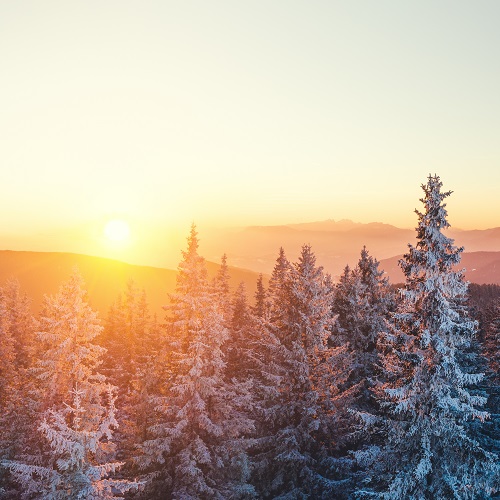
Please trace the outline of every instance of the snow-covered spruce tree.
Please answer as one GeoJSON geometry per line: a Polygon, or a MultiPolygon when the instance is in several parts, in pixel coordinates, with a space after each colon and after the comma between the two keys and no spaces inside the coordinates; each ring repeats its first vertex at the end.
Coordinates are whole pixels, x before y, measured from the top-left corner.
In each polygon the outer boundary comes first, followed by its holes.
{"type": "Polygon", "coordinates": [[[475,371],[485,371],[485,377],[477,388],[489,397],[485,409],[491,414],[490,419],[483,423],[472,423],[474,435],[485,449],[500,455],[500,286],[492,284],[486,285],[470,284],[469,289],[469,309],[479,323],[479,330],[476,342],[472,345],[471,353],[467,353],[469,357],[469,363],[476,367],[475,371]]]}
{"type": "Polygon", "coordinates": [[[108,312],[100,339],[100,345],[106,349],[104,356],[104,361],[102,370],[110,382],[117,386],[123,387],[128,391],[131,374],[130,365],[130,349],[127,332],[127,305],[121,292],[110,306],[108,312]],[[129,362],[124,362],[127,357],[129,362]]]}
{"type": "MultiPolygon", "coordinates": [[[[370,255],[364,246],[358,262],[352,271],[347,265],[335,288],[332,310],[338,317],[333,329],[331,341],[335,346],[346,346],[349,373],[346,382],[339,387],[341,393],[337,399],[344,404],[337,405],[335,424],[332,431],[337,445],[336,454],[344,455],[347,449],[351,451],[367,444],[367,436],[363,429],[364,425],[359,423],[353,416],[353,411],[362,412],[377,413],[377,405],[371,389],[377,384],[379,367],[377,340],[379,333],[386,330],[385,323],[389,316],[389,312],[394,309],[394,298],[387,279],[383,277],[384,272],[378,269],[379,262],[370,255]]],[[[370,434],[370,441],[376,434],[370,434]]]]}
{"type": "Polygon", "coordinates": [[[277,388],[280,379],[278,373],[276,358],[280,356],[276,351],[280,345],[276,337],[270,336],[264,325],[263,319],[253,314],[252,309],[247,303],[246,288],[242,281],[235,292],[232,303],[232,317],[229,326],[229,338],[227,342],[226,369],[226,378],[236,386],[235,390],[239,392],[250,391],[252,397],[248,399],[247,411],[253,420],[260,421],[266,420],[263,412],[267,411],[268,403],[273,404],[278,393],[277,388]]]}
{"type": "Polygon", "coordinates": [[[347,266],[335,289],[333,304],[333,310],[337,315],[334,337],[349,345],[349,352],[353,355],[352,370],[348,383],[349,387],[360,384],[364,387],[358,387],[358,407],[370,406],[370,397],[369,388],[376,370],[377,358],[376,344],[379,333],[385,330],[385,323],[394,307],[394,300],[387,278],[383,277],[384,272],[378,268],[379,262],[370,255],[364,246],[358,262],[352,272],[347,266]]]}
{"type": "Polygon", "coordinates": [[[500,455],[500,302],[497,301],[485,326],[486,330],[484,336],[484,353],[489,370],[488,387],[488,392],[490,396],[488,400],[488,409],[492,415],[491,423],[486,433],[488,449],[500,455]]]}
{"type": "Polygon", "coordinates": [[[366,351],[374,351],[376,343],[376,335],[385,329],[385,322],[395,307],[395,298],[390,286],[388,278],[384,276],[384,271],[379,268],[379,261],[370,255],[366,247],[363,247],[356,267],[354,272],[360,276],[361,283],[364,288],[364,293],[365,299],[368,304],[367,317],[365,320],[370,327],[365,326],[365,338],[358,339],[359,344],[355,348],[363,346],[366,351]]]}
{"type": "Polygon", "coordinates": [[[32,367],[34,362],[36,346],[35,335],[36,322],[32,315],[30,308],[30,302],[27,296],[21,292],[18,280],[10,280],[0,289],[1,327],[4,331],[0,349],[1,353],[0,357],[3,361],[0,372],[8,368],[8,374],[6,378],[0,377],[4,383],[8,383],[8,390],[7,400],[2,403],[2,414],[0,418],[0,433],[7,438],[4,445],[0,446],[5,451],[10,451],[3,457],[14,458],[19,458],[30,451],[35,443],[31,431],[32,424],[36,414],[36,401],[32,398],[33,380],[32,367]]]}
{"type": "Polygon", "coordinates": [[[492,375],[493,382],[498,385],[500,385],[500,300],[497,300],[497,302],[491,306],[485,315],[485,319],[483,339],[484,351],[485,356],[488,362],[489,369],[492,375]]]}
{"type": "Polygon", "coordinates": [[[11,333],[7,312],[7,307],[2,293],[0,295],[0,387],[0,458],[9,457],[12,453],[12,449],[11,433],[12,429],[10,425],[11,421],[15,414],[16,408],[16,404],[17,376],[15,366],[15,353],[14,340],[11,333]]]}
{"type": "Polygon", "coordinates": [[[222,312],[225,325],[227,328],[232,318],[232,308],[230,292],[230,278],[229,267],[227,263],[227,258],[226,254],[223,254],[220,267],[216,275],[212,281],[213,293],[218,301],[220,310],[222,312]]]}
{"type": "MultiPolygon", "coordinates": [[[[266,416],[275,403],[278,394],[277,387],[279,379],[276,375],[276,357],[272,354],[278,345],[276,338],[269,336],[263,327],[263,323],[259,317],[254,316],[247,302],[245,283],[240,283],[234,294],[232,302],[232,317],[229,325],[229,337],[225,345],[226,361],[226,383],[232,387],[232,391],[236,394],[237,410],[252,421],[252,433],[243,433],[239,441],[234,441],[234,455],[232,467],[235,471],[234,475],[242,485],[252,483],[258,489],[260,485],[258,480],[253,482],[252,473],[260,462],[259,455],[268,447],[267,438],[266,416]]],[[[257,491],[246,489],[243,496],[255,497],[257,491]]]]}
{"type": "Polygon", "coordinates": [[[254,320],[247,302],[246,289],[245,284],[241,282],[235,292],[232,301],[232,316],[228,326],[229,332],[229,336],[228,340],[225,344],[226,367],[225,374],[228,381],[235,379],[242,383],[249,379],[249,374],[255,367],[253,359],[252,345],[257,329],[254,320]]]}
{"type": "Polygon", "coordinates": [[[267,326],[276,336],[281,342],[286,336],[286,326],[289,322],[290,287],[291,281],[290,275],[292,271],[292,266],[285,254],[283,247],[280,247],[278,256],[270,278],[269,283],[266,304],[267,313],[268,317],[267,326]]]}
{"type": "Polygon", "coordinates": [[[7,320],[14,345],[16,370],[18,371],[23,379],[26,372],[33,364],[36,349],[34,345],[34,338],[36,327],[36,322],[31,312],[31,302],[27,295],[22,292],[18,279],[9,279],[1,290],[0,293],[3,298],[7,320]]]}
{"type": "Polygon", "coordinates": [[[158,465],[155,480],[150,486],[149,498],[222,498],[243,496],[246,490],[251,494],[252,489],[244,484],[239,484],[226,476],[224,467],[233,457],[233,444],[243,432],[250,431],[252,426],[248,419],[235,410],[238,406],[234,400],[237,396],[226,383],[224,377],[225,364],[222,348],[228,337],[217,298],[208,280],[204,259],[198,255],[198,240],[196,231],[193,225],[188,241],[188,247],[178,268],[176,291],[171,297],[167,319],[171,326],[172,347],[175,351],[174,364],[175,374],[173,384],[166,389],[166,397],[158,397],[156,409],[159,415],[158,423],[150,430],[154,436],[143,444],[144,455],[141,461],[142,466],[146,468],[158,465]]]}
{"type": "MultiPolygon", "coordinates": [[[[26,295],[21,293],[18,281],[11,279],[0,290],[0,357],[2,364],[0,371],[0,459],[17,460],[25,460],[26,456],[36,450],[37,442],[32,433],[32,422],[36,419],[37,411],[37,404],[32,396],[33,384],[33,376],[31,372],[36,345],[34,341],[35,321],[30,310],[30,303],[26,295]]],[[[15,482],[9,481],[9,472],[3,468],[0,472],[0,498],[19,498],[20,493],[15,482]]]]}
{"type": "Polygon", "coordinates": [[[39,361],[38,374],[41,382],[39,397],[47,401],[51,407],[43,413],[43,419],[38,428],[50,446],[48,450],[41,444],[41,453],[35,463],[8,462],[4,463],[22,487],[23,497],[46,499],[67,499],[112,498],[139,485],[133,482],[107,479],[108,474],[116,471],[122,464],[108,461],[112,456],[114,449],[111,439],[112,428],[116,426],[113,387],[107,384],[103,376],[96,371],[101,361],[103,349],[91,342],[102,331],[96,314],[87,303],[83,280],[76,270],[67,282],[62,285],[57,296],[46,297],[40,324],[43,330],[38,333],[44,347],[44,357],[39,361]]]}
{"type": "Polygon", "coordinates": [[[455,271],[454,266],[459,263],[463,248],[457,248],[443,232],[449,225],[444,201],[451,193],[441,191],[442,184],[439,177],[431,175],[422,187],[426,196],[421,200],[425,209],[422,213],[418,211],[417,246],[409,245],[409,251],[400,262],[406,281],[402,304],[394,317],[395,323],[391,331],[384,338],[386,353],[384,361],[389,381],[385,386],[386,402],[390,406],[389,433],[386,450],[389,478],[386,489],[380,496],[390,499],[427,499],[446,498],[469,499],[488,498],[498,483],[499,466],[497,457],[485,451],[467,432],[466,422],[473,418],[482,421],[488,417],[487,413],[477,409],[485,403],[485,398],[472,395],[466,386],[477,383],[483,375],[466,373],[457,361],[458,352],[470,343],[476,329],[476,323],[468,317],[463,301],[468,287],[461,271],[455,271]]]}
{"type": "Polygon", "coordinates": [[[40,396],[43,410],[61,406],[76,385],[84,392],[86,400],[90,403],[94,398],[99,399],[101,393],[106,390],[105,378],[97,369],[101,364],[105,349],[95,343],[102,330],[98,314],[89,305],[83,279],[79,272],[75,269],[69,279],[62,284],[57,294],[53,296],[45,296],[39,323],[38,340],[41,346],[41,356],[36,365],[36,370],[40,385],[40,396]]]}
{"type": "MultiPolygon", "coordinates": [[[[255,427],[248,440],[248,433],[242,438],[240,449],[246,451],[236,456],[236,463],[240,471],[240,482],[244,484],[250,482],[256,489],[251,491],[252,496],[263,498],[271,495],[273,477],[268,470],[275,456],[275,439],[277,428],[276,421],[281,409],[281,399],[279,387],[286,373],[284,358],[285,350],[275,334],[269,327],[267,320],[270,303],[264,302],[266,295],[260,275],[257,285],[256,307],[250,308],[247,303],[244,284],[240,284],[234,295],[233,302],[233,314],[229,329],[230,337],[228,341],[226,377],[231,379],[235,391],[239,394],[241,402],[246,405],[245,413],[252,421],[255,427]]],[[[250,495],[247,490],[244,495],[250,495]]]]}
{"type": "Polygon", "coordinates": [[[257,287],[256,291],[254,295],[255,300],[255,304],[252,308],[252,311],[255,316],[262,319],[264,317],[266,309],[266,293],[265,288],[263,282],[263,276],[264,275],[260,274],[257,283],[257,287]]]}
{"type": "Polygon", "coordinates": [[[333,362],[326,368],[326,343],[332,321],[330,306],[330,288],[325,285],[325,276],[322,268],[316,266],[315,257],[309,245],[304,245],[298,262],[290,266],[281,248],[269,285],[269,302],[270,310],[268,327],[279,340],[279,355],[275,359],[280,362],[279,373],[281,377],[278,396],[273,414],[269,415],[270,422],[269,431],[273,446],[266,456],[261,454],[260,465],[265,462],[265,468],[259,467],[259,494],[265,498],[300,498],[327,494],[332,484],[317,472],[317,460],[322,451],[319,437],[323,411],[322,400],[326,386],[325,377],[332,379],[333,362]]]}
{"type": "Polygon", "coordinates": [[[120,426],[115,434],[115,441],[117,445],[117,458],[132,458],[137,443],[145,439],[146,429],[150,424],[149,419],[152,409],[149,404],[148,392],[155,375],[154,358],[159,346],[159,339],[155,338],[153,324],[150,319],[149,309],[145,291],[139,289],[133,280],[128,280],[124,291],[111,306],[102,336],[104,347],[108,348],[104,356],[103,371],[107,376],[110,383],[118,387],[117,402],[118,407],[117,418],[120,426]]]}
{"type": "Polygon", "coordinates": [[[106,461],[113,450],[111,442],[113,428],[118,425],[115,418],[114,397],[111,386],[108,387],[108,405],[99,422],[89,425],[84,399],[85,393],[76,387],[71,392],[71,402],[59,410],[50,410],[38,429],[49,443],[51,457],[49,466],[27,464],[19,462],[6,462],[5,465],[9,468],[12,475],[22,486],[22,498],[50,500],[102,499],[121,498],[123,493],[141,487],[140,483],[123,480],[110,479],[108,476],[115,473],[124,463],[106,461]]]}

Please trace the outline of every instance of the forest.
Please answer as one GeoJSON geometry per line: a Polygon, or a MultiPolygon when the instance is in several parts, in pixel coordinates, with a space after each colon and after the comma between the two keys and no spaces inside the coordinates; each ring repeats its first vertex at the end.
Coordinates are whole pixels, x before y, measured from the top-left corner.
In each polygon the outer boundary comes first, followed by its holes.
{"type": "Polygon", "coordinates": [[[150,314],[146,293],[131,280],[102,321],[91,307],[84,280],[77,268],[54,296],[46,296],[39,314],[32,315],[29,299],[14,279],[2,285],[0,299],[0,497],[8,499],[355,499],[494,499],[500,490],[500,286],[468,284],[460,267],[462,249],[445,232],[449,226],[445,200],[448,196],[438,175],[429,176],[423,187],[422,208],[417,211],[416,245],[410,245],[400,264],[406,282],[392,285],[367,248],[362,247],[357,265],[346,268],[337,283],[316,261],[314,250],[307,243],[293,262],[280,247],[268,285],[261,274],[254,297],[248,297],[243,283],[234,291],[229,285],[229,269],[224,255],[216,278],[208,278],[205,260],[199,253],[197,228],[193,225],[178,269],[175,293],[165,299],[165,317],[150,314]]]}

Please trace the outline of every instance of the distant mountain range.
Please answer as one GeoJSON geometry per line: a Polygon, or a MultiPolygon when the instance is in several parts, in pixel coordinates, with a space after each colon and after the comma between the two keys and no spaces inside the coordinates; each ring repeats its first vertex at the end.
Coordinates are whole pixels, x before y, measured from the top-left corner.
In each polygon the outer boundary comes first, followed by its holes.
{"type": "MultiPolygon", "coordinates": [[[[500,285],[500,252],[463,252],[461,263],[457,267],[457,269],[466,269],[465,276],[468,281],[479,284],[496,284],[500,285]]],[[[398,264],[398,262],[402,255],[382,260],[379,267],[384,270],[389,277],[392,283],[400,283],[404,282],[404,276],[398,264]]]]}
{"type": "MultiPolygon", "coordinates": [[[[347,263],[351,266],[356,264],[362,247],[366,245],[369,253],[379,260],[383,261],[406,252],[408,243],[415,244],[415,229],[402,229],[385,223],[356,223],[349,220],[327,220],[318,222],[277,226],[253,226],[237,229],[220,230],[210,234],[202,234],[202,253],[208,260],[217,260],[222,253],[226,252],[231,265],[269,274],[273,269],[280,245],[284,248],[288,258],[292,261],[297,260],[302,244],[311,244],[319,263],[335,277],[339,276],[347,263]]],[[[467,254],[479,252],[477,256],[467,256],[466,267],[477,269],[476,276],[484,282],[500,283],[498,271],[494,272],[494,262],[482,252],[500,252],[500,227],[486,230],[463,230],[450,228],[447,233],[458,246],[464,246],[467,254]],[[488,264],[482,264],[482,258],[487,259],[488,264]]],[[[397,272],[388,270],[389,275],[393,274],[399,279],[397,272]]]]}
{"type": "MultiPolygon", "coordinates": [[[[361,224],[347,220],[337,221],[329,220],[318,222],[277,226],[253,226],[245,228],[216,230],[201,234],[200,253],[206,258],[209,275],[214,276],[219,268],[220,256],[226,252],[230,264],[231,282],[233,289],[242,281],[246,284],[250,302],[254,294],[259,272],[268,275],[272,272],[280,246],[284,247],[287,257],[292,261],[297,261],[302,244],[311,244],[319,262],[336,280],[347,263],[353,267],[359,258],[360,251],[365,244],[371,254],[381,262],[380,266],[388,275],[392,283],[400,283],[404,279],[397,262],[406,251],[408,243],[415,243],[415,231],[381,223],[361,224]]],[[[162,308],[168,301],[168,294],[175,290],[176,270],[154,267],[133,265],[114,260],[73,253],[15,251],[5,250],[0,252],[0,287],[9,277],[17,277],[24,291],[32,298],[34,311],[38,311],[44,294],[52,294],[57,292],[59,285],[68,278],[74,266],[77,265],[85,280],[93,306],[105,317],[110,305],[125,288],[128,279],[133,279],[139,287],[146,290],[151,309],[161,321],[165,314],[162,308]]],[[[500,227],[486,230],[465,230],[449,229],[448,234],[460,246],[466,246],[460,266],[466,268],[466,279],[479,284],[489,283],[500,284],[500,227]]]]}
{"type": "MultiPolygon", "coordinates": [[[[158,320],[162,321],[165,315],[163,306],[169,302],[168,294],[174,292],[176,279],[176,271],[168,269],[133,265],[110,259],[70,253],[13,251],[0,251],[0,287],[10,278],[17,278],[23,291],[32,299],[33,311],[38,313],[44,294],[55,294],[63,282],[68,279],[74,267],[77,267],[85,280],[92,306],[99,311],[101,317],[105,318],[111,303],[125,290],[128,279],[133,279],[139,288],[146,291],[151,312],[158,314],[158,320]]],[[[258,274],[254,272],[230,267],[231,284],[234,289],[242,280],[246,284],[249,297],[254,295],[258,274]]],[[[207,261],[209,276],[215,276],[220,266],[207,261]]]]}

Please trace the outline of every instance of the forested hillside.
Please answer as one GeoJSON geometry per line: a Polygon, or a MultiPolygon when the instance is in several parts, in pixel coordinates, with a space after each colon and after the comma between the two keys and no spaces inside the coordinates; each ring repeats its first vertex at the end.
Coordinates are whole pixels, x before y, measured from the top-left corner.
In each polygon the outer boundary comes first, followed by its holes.
{"type": "Polygon", "coordinates": [[[151,299],[138,283],[129,280],[102,319],[91,305],[97,284],[86,285],[79,270],[73,270],[54,293],[47,294],[35,315],[29,297],[14,278],[5,282],[0,291],[0,497],[8,499],[132,498],[137,499],[287,499],[312,498],[468,499],[493,498],[500,489],[500,378],[500,286],[467,284],[459,265],[463,249],[447,236],[446,193],[438,176],[429,176],[424,186],[415,240],[399,263],[404,282],[401,288],[393,287],[371,250],[362,245],[356,265],[346,267],[337,282],[317,263],[313,246],[304,243],[298,255],[290,256],[280,247],[268,283],[259,275],[250,294],[244,281],[235,287],[225,255],[216,273],[211,275],[200,252],[197,230],[192,226],[171,293],[164,296],[165,311],[163,316],[152,313],[151,299]]]}

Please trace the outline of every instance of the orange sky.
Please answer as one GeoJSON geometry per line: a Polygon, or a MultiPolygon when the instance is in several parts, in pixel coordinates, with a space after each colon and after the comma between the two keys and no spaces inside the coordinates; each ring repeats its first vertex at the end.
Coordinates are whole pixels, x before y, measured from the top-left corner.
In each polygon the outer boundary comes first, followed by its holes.
{"type": "Polygon", "coordinates": [[[454,190],[449,206],[451,224],[464,228],[500,227],[500,61],[498,57],[500,4],[492,0],[474,4],[466,1],[305,2],[149,1],[66,2],[3,2],[0,6],[0,169],[1,247],[40,247],[57,250],[78,246],[84,251],[111,252],[101,240],[104,223],[114,216],[129,220],[136,244],[163,238],[182,243],[192,220],[202,228],[254,224],[274,224],[348,218],[361,222],[382,221],[402,227],[414,227],[420,187],[430,172],[440,174],[446,188],[454,190]]]}

